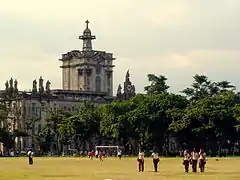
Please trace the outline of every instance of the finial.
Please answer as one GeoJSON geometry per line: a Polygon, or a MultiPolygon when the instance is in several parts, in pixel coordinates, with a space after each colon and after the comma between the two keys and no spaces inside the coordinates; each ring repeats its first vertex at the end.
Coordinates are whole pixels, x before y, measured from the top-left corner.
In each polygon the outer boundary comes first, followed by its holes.
{"type": "Polygon", "coordinates": [[[85,21],[86,25],[86,28],[88,28],[89,21],[87,20],[85,21]]]}

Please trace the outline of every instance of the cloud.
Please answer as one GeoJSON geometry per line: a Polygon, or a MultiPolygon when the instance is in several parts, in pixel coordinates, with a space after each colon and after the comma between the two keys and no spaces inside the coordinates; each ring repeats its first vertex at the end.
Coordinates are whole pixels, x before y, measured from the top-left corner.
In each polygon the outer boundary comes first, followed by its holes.
{"type": "Polygon", "coordinates": [[[93,44],[95,49],[112,52],[116,56],[114,75],[114,88],[116,89],[118,84],[123,83],[126,70],[130,69],[132,79],[136,86],[136,90],[142,92],[144,86],[148,84],[147,77],[148,73],[162,74],[167,76],[172,91],[177,92],[191,84],[193,75],[197,73],[208,75],[211,80],[228,80],[240,87],[240,83],[238,79],[239,73],[237,65],[239,61],[240,37],[240,0],[234,0],[162,0],[153,0],[149,1],[141,0],[104,0],[100,1],[92,0],[71,0],[65,1],[47,0],[37,1],[25,0],[19,1],[10,0],[1,2],[0,11],[0,48],[1,60],[3,68],[0,73],[0,88],[4,88],[5,81],[11,77],[18,78],[20,89],[31,89],[32,81],[42,75],[45,80],[49,79],[53,88],[61,88],[61,72],[59,59],[63,53],[76,49],[81,49],[83,43],[77,39],[84,29],[86,19],[90,19],[90,28],[97,38],[93,44]]]}

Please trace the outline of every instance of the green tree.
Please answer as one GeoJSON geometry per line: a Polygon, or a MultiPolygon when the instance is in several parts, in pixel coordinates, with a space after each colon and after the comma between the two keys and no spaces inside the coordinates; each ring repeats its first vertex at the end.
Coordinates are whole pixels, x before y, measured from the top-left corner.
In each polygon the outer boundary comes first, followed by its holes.
{"type": "Polygon", "coordinates": [[[181,92],[183,93],[192,100],[198,100],[207,97],[212,97],[218,94],[219,93],[230,91],[232,91],[232,93],[235,89],[235,86],[231,84],[231,83],[227,81],[213,82],[209,80],[207,76],[203,75],[200,75],[196,74],[193,78],[194,80],[193,85],[192,83],[191,87],[186,88],[182,91],[181,92]]]}
{"type": "Polygon", "coordinates": [[[86,143],[89,143],[91,147],[92,146],[95,139],[93,139],[99,135],[100,117],[98,110],[98,108],[95,104],[88,102],[84,102],[84,104],[82,105],[77,113],[70,116],[64,119],[59,125],[59,132],[62,138],[63,139],[67,140],[67,139],[75,141],[75,146],[79,151],[82,146],[85,150],[85,148],[86,143]]]}
{"type": "Polygon", "coordinates": [[[103,107],[102,114],[101,128],[103,135],[107,135],[117,140],[124,139],[126,144],[134,146],[135,150],[139,148],[146,150],[150,150],[154,146],[160,151],[162,151],[162,146],[168,144],[167,142],[169,135],[168,129],[170,123],[172,119],[169,115],[168,111],[172,109],[181,109],[185,108],[188,102],[185,98],[179,95],[170,94],[166,94],[144,95],[139,94],[128,101],[117,102],[103,107]]]}
{"type": "Polygon", "coordinates": [[[131,117],[131,111],[135,110],[138,105],[146,99],[144,95],[139,94],[132,98],[131,100],[114,102],[110,104],[102,106],[100,109],[101,120],[100,125],[100,131],[103,137],[107,138],[108,139],[112,139],[121,143],[121,145],[125,146],[125,150],[130,154],[131,154],[138,150],[139,144],[138,132],[135,131],[136,127],[134,123],[137,115],[133,117],[131,117]]]}
{"type": "Polygon", "coordinates": [[[219,92],[223,92],[232,91],[232,93],[235,89],[236,91],[236,86],[232,85],[231,82],[227,81],[222,81],[217,83],[217,87],[219,88],[219,92]]]}
{"type": "Polygon", "coordinates": [[[170,124],[170,129],[176,132],[178,136],[182,138],[189,147],[194,147],[198,148],[203,147],[207,147],[212,150],[215,154],[217,150],[221,149],[228,140],[235,141],[236,131],[235,127],[236,123],[236,119],[234,115],[235,99],[234,94],[230,92],[226,92],[217,95],[214,97],[206,97],[195,102],[191,102],[187,108],[182,112],[176,115],[178,117],[170,124]]]}
{"type": "MultiPolygon", "coordinates": [[[[43,139],[41,140],[49,145],[52,143],[54,143],[56,144],[56,148],[58,155],[60,152],[62,147],[61,144],[67,144],[68,139],[68,135],[63,133],[61,130],[63,129],[61,126],[65,125],[66,119],[72,116],[73,115],[72,112],[63,110],[62,109],[58,109],[54,111],[52,111],[50,112],[48,118],[46,119],[46,123],[44,129],[43,127],[43,131],[38,135],[40,135],[39,139],[43,139]]],[[[50,147],[46,148],[49,149],[49,148],[50,147]]]]}
{"type": "Polygon", "coordinates": [[[211,95],[209,94],[214,94],[218,92],[218,89],[215,84],[208,80],[208,77],[204,75],[200,75],[196,74],[193,78],[194,78],[194,80],[193,84],[189,87],[183,90],[182,93],[183,93],[192,100],[197,100],[206,97],[211,95]]]}
{"type": "Polygon", "coordinates": [[[144,89],[149,95],[154,94],[167,93],[167,92],[169,88],[168,84],[167,86],[166,84],[167,78],[164,76],[163,75],[157,76],[153,74],[148,74],[148,79],[151,84],[150,85],[145,87],[144,89]]]}

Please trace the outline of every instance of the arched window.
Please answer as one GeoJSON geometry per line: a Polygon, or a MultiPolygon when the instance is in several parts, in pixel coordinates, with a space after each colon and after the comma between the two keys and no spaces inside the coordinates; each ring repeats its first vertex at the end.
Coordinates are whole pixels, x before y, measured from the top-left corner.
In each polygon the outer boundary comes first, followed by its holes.
{"type": "Polygon", "coordinates": [[[96,78],[96,92],[101,92],[101,79],[98,75],[96,78]]]}

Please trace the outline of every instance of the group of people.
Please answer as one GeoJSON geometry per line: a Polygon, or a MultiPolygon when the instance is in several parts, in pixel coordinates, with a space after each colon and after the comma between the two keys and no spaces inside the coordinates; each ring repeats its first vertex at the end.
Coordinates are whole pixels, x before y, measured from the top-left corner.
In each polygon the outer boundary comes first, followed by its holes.
{"type": "Polygon", "coordinates": [[[94,153],[93,149],[92,151],[90,151],[88,155],[91,160],[93,160],[94,156],[97,158],[99,158],[100,161],[103,161],[103,156],[104,158],[105,154],[103,151],[98,151],[97,149],[94,153]]]}
{"type": "MultiPolygon", "coordinates": [[[[100,150],[101,151],[96,150],[95,153],[92,149],[92,151],[90,151],[88,155],[91,160],[93,160],[94,156],[95,157],[100,159],[100,161],[103,161],[103,157],[105,156],[105,152],[104,152],[100,150]]],[[[117,155],[117,156],[120,160],[122,157],[122,151],[120,150],[118,150],[117,155]]]]}
{"type": "MultiPolygon", "coordinates": [[[[137,159],[138,163],[138,168],[139,172],[144,172],[144,152],[140,151],[137,159]]],[[[158,153],[153,152],[151,155],[153,159],[153,161],[154,171],[157,172],[158,168],[158,164],[160,160],[158,153]]]]}
{"type": "MultiPolygon", "coordinates": [[[[184,156],[183,163],[185,171],[187,174],[189,171],[189,167],[191,163],[192,167],[192,172],[197,172],[197,165],[199,161],[199,164],[200,172],[204,172],[206,163],[206,154],[203,149],[200,149],[200,152],[197,152],[194,148],[193,151],[191,153],[187,150],[184,151],[184,156]]],[[[143,172],[144,170],[144,152],[142,152],[140,151],[137,159],[138,163],[138,168],[139,172],[143,172]]],[[[158,153],[153,152],[151,156],[152,156],[153,162],[154,171],[157,172],[158,170],[158,164],[160,161],[160,157],[159,159],[158,153]]]]}
{"type": "MultiPolygon", "coordinates": [[[[193,151],[191,153],[187,150],[184,151],[183,156],[184,156],[182,164],[184,165],[184,169],[187,174],[189,171],[189,167],[191,164],[192,168],[192,172],[196,173],[197,171],[197,165],[199,161],[199,164],[200,172],[204,172],[206,163],[206,154],[203,149],[200,149],[200,152],[197,152],[194,148],[193,151]]],[[[144,152],[142,151],[140,151],[137,159],[138,163],[138,171],[140,172],[144,172],[144,152]]],[[[158,170],[158,165],[160,161],[160,159],[158,153],[153,152],[151,155],[152,156],[154,171],[157,172],[158,170]]],[[[89,158],[92,160],[94,156],[100,159],[100,161],[103,161],[104,153],[105,152],[101,151],[99,152],[97,149],[94,153],[93,149],[90,153],[89,151],[89,158]]],[[[28,158],[29,162],[29,166],[33,164],[33,153],[30,149],[27,153],[28,158]]],[[[118,158],[121,159],[122,155],[122,153],[120,149],[117,154],[118,158]]]]}
{"type": "Polygon", "coordinates": [[[190,154],[188,150],[185,150],[184,152],[184,156],[183,163],[185,171],[187,174],[189,171],[189,166],[191,163],[192,167],[192,172],[197,172],[197,165],[199,161],[199,164],[200,172],[204,172],[206,163],[206,154],[203,149],[200,149],[200,150],[199,154],[194,148],[193,150],[190,154]]]}

